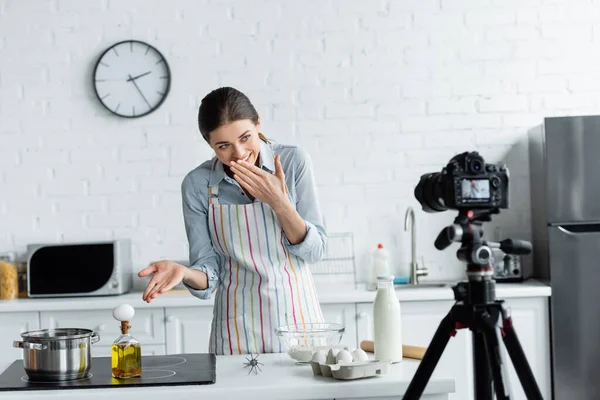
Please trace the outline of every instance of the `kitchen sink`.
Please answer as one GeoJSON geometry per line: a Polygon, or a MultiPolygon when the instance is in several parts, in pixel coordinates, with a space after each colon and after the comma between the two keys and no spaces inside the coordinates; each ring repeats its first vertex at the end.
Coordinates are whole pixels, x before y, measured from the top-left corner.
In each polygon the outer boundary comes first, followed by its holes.
{"type": "Polygon", "coordinates": [[[397,290],[413,289],[424,288],[449,288],[453,285],[450,283],[443,283],[423,282],[425,283],[415,284],[402,284],[396,285],[393,287],[397,290]]]}

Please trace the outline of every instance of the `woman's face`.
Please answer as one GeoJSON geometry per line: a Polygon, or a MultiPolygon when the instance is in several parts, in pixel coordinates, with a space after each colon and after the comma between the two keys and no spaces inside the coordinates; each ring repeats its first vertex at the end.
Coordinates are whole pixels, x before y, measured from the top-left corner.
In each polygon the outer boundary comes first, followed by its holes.
{"type": "Polygon", "coordinates": [[[260,130],[260,122],[255,125],[250,119],[238,120],[222,126],[216,129],[210,133],[210,146],[215,152],[218,159],[225,165],[229,166],[231,161],[236,161],[243,160],[256,165],[260,151],[260,140],[258,133],[260,130]]]}

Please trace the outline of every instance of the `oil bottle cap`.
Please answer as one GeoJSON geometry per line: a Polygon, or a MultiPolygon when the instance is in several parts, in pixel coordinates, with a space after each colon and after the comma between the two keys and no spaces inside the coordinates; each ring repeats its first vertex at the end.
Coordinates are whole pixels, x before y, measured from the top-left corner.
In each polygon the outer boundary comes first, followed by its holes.
{"type": "Polygon", "coordinates": [[[378,249],[383,249],[383,245],[382,244],[378,244],[377,248],[378,246],[378,249]]]}

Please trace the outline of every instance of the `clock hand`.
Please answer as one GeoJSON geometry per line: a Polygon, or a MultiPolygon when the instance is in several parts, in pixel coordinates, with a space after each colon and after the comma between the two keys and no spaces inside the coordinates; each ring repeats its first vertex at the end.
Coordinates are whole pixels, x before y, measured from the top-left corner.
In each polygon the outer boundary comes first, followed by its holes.
{"type": "Polygon", "coordinates": [[[146,75],[151,73],[151,71],[147,71],[149,72],[146,72],[137,76],[133,77],[132,78],[130,74],[129,77],[128,81],[127,79],[128,82],[131,81],[135,80],[146,75]]]}
{"type": "Polygon", "coordinates": [[[130,74],[129,77],[128,81],[131,81],[134,85],[137,90],[140,94],[150,109],[152,108],[150,104],[146,98],[133,78],[132,78],[130,74]]]}
{"type": "Polygon", "coordinates": [[[122,82],[122,78],[97,78],[96,77],[95,82],[102,82],[117,81],[122,82]]]}

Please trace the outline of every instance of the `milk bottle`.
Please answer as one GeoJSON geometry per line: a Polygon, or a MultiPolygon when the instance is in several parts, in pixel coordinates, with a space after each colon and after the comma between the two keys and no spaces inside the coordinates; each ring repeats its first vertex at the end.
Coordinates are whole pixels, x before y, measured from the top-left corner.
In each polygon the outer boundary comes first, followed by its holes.
{"type": "Polygon", "coordinates": [[[377,292],[374,304],[374,335],[375,359],[383,361],[398,362],[402,361],[403,354],[402,352],[401,317],[401,308],[400,303],[396,296],[393,283],[394,276],[378,276],[378,281],[377,292]]]}

